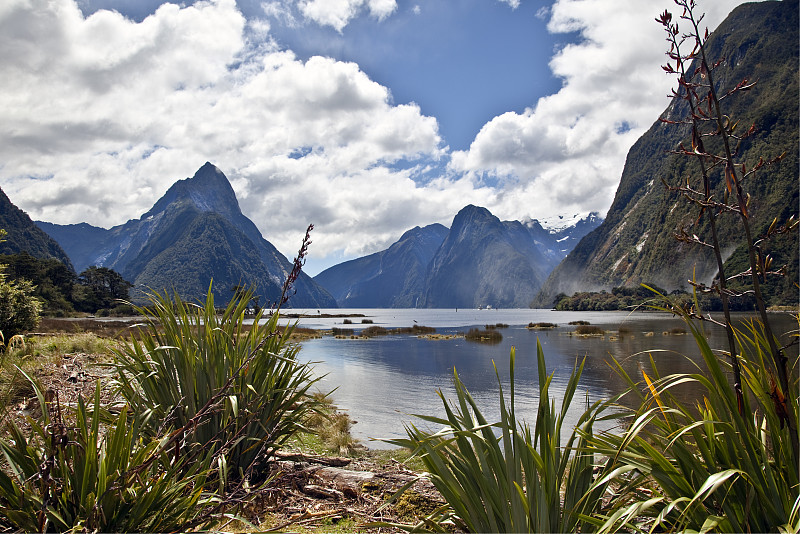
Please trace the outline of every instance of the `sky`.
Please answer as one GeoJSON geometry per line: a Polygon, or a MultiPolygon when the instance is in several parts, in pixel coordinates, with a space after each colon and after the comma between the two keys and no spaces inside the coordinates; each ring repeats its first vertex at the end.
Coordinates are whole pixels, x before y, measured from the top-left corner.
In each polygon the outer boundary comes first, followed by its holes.
{"type": "MultiPolygon", "coordinates": [[[[151,0],[3,0],[0,4],[0,188],[34,219],[63,224],[84,222],[107,228],[141,217],[177,180],[192,176],[207,160],[219,167],[231,181],[243,212],[279,250],[292,259],[310,222],[315,225],[305,271],[312,276],[336,263],[385,249],[410,228],[439,222],[449,227],[455,214],[468,203],[483,206],[503,220],[542,219],[596,211],[604,216],[613,199],[629,148],[663,112],[675,80],[662,71],[667,46],[661,26],[653,19],[666,9],[677,10],[670,0],[214,0],[175,4],[151,0]]],[[[699,0],[705,23],[712,31],[741,0],[699,0]]]]}

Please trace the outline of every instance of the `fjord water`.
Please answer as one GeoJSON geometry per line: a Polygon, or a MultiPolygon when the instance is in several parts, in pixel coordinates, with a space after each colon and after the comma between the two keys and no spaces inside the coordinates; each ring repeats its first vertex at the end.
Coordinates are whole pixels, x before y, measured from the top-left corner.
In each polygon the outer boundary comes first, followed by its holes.
{"type": "MultiPolygon", "coordinates": [[[[355,331],[373,325],[387,328],[408,327],[415,324],[436,328],[437,334],[453,334],[500,323],[509,325],[501,330],[503,341],[491,345],[467,341],[463,338],[440,340],[404,335],[381,336],[368,339],[338,339],[328,336],[303,342],[299,358],[314,363],[315,373],[320,376],[319,389],[323,391],[335,390],[331,398],[357,422],[352,429],[352,434],[370,448],[386,447],[379,439],[404,437],[404,423],[422,424],[410,414],[443,415],[442,402],[436,393],[440,390],[449,401],[455,398],[452,382],[454,367],[490,422],[499,419],[498,385],[493,363],[497,368],[507,398],[509,391],[509,352],[513,346],[516,352],[515,382],[517,416],[533,424],[538,404],[537,340],[542,344],[548,373],[556,372],[549,393],[559,403],[571,371],[578,360],[586,356],[584,372],[569,414],[568,428],[575,424],[587,402],[608,398],[622,391],[625,385],[608,364],[609,356],[614,356],[634,379],[641,379],[641,367],[648,371],[651,354],[662,374],[697,371],[698,353],[693,336],[670,333],[685,326],[681,320],[668,314],[651,312],[562,312],[526,309],[508,310],[373,309],[339,310],[290,310],[296,312],[364,315],[349,318],[353,324],[343,324],[344,318],[301,318],[298,325],[314,329],[351,328],[355,331]],[[570,334],[576,329],[569,322],[578,320],[587,321],[607,331],[604,337],[581,337],[570,334]],[[559,327],[549,330],[536,330],[525,328],[531,322],[553,322],[559,327]],[[365,319],[373,323],[362,324],[365,319]]],[[[722,328],[704,324],[712,348],[724,348],[725,340],[722,328]]],[[[798,327],[790,315],[774,315],[778,332],[788,332],[798,327]]],[[[689,387],[682,393],[692,397],[693,391],[689,387]]]]}

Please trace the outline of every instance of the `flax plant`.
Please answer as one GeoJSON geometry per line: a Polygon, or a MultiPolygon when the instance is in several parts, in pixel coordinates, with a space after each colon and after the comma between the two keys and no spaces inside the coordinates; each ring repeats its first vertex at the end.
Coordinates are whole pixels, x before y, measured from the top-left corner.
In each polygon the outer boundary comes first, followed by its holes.
{"type": "MultiPolygon", "coordinates": [[[[611,458],[617,472],[639,472],[653,482],[653,493],[646,499],[636,498],[632,504],[621,499],[614,503],[613,512],[591,519],[601,533],[623,528],[636,531],[755,532],[797,532],[800,527],[800,488],[787,415],[776,409],[773,361],[763,325],[754,319],[743,329],[735,329],[742,380],[742,397],[730,382],[731,365],[712,350],[700,325],[686,314],[684,318],[696,342],[702,361],[696,372],[661,376],[651,358],[651,370],[643,372],[644,381],[638,384],[617,364],[618,373],[629,383],[629,391],[640,398],[640,407],[626,417],[631,421],[623,434],[599,434],[589,438],[596,453],[611,458]],[[681,401],[673,392],[675,387],[693,383],[703,394],[695,405],[681,401]]],[[[796,392],[799,386],[795,375],[790,390],[796,392]]],[[[796,405],[799,397],[794,393],[791,403],[796,405]]]]}
{"type": "Polygon", "coordinates": [[[215,310],[213,294],[210,287],[204,304],[185,303],[179,298],[156,293],[150,297],[150,306],[136,310],[148,318],[144,325],[147,335],[133,337],[114,352],[117,371],[117,386],[146,434],[154,436],[187,428],[201,411],[208,413],[200,425],[176,444],[176,454],[197,454],[200,449],[215,455],[221,481],[259,478],[258,468],[292,435],[303,428],[303,421],[319,404],[308,392],[318,378],[313,378],[311,367],[296,360],[299,347],[288,342],[292,327],[279,327],[279,312],[267,316],[259,309],[250,325],[245,323],[245,313],[252,293],[245,292],[231,302],[220,316],[215,310]]]}
{"type": "Polygon", "coordinates": [[[594,482],[593,472],[597,458],[585,447],[586,439],[591,437],[599,403],[587,408],[577,425],[583,429],[580,435],[573,429],[565,443],[561,443],[562,428],[582,372],[583,362],[571,374],[559,412],[548,394],[553,375],[547,375],[541,346],[537,344],[539,375],[539,408],[534,428],[516,418],[514,372],[515,352],[512,347],[510,358],[510,396],[507,404],[499,378],[500,422],[489,423],[455,371],[454,378],[457,402],[451,406],[440,391],[446,416],[442,418],[417,414],[419,419],[442,428],[433,434],[412,424],[406,426],[408,438],[389,442],[409,449],[423,461],[432,481],[447,502],[446,506],[417,527],[441,530],[449,523],[471,532],[574,532],[584,523],[583,518],[601,509],[607,484],[594,482]]]}
{"type": "Polygon", "coordinates": [[[53,391],[44,392],[31,380],[43,412],[41,419],[29,418],[32,433],[28,436],[13,422],[8,422],[8,437],[0,438],[0,446],[8,469],[0,471],[0,523],[25,532],[72,531],[128,532],[143,531],[153,532],[174,531],[207,524],[210,516],[205,513],[216,505],[216,497],[205,491],[209,464],[201,462],[188,466],[166,454],[163,447],[165,439],[142,439],[138,421],[129,419],[125,408],[107,425],[100,402],[100,385],[95,389],[93,409],[89,409],[81,397],[78,401],[73,425],[66,417],[53,391]]]}

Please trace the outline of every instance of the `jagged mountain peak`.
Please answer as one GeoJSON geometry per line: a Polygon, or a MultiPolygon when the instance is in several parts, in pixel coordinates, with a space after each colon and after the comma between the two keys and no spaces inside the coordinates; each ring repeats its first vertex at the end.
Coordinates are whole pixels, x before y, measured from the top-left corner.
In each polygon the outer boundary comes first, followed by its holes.
{"type": "Polygon", "coordinates": [[[522,221],[527,227],[533,227],[538,226],[552,233],[557,233],[567,228],[571,228],[583,222],[594,223],[601,218],[599,212],[594,211],[592,212],[583,212],[570,215],[560,215],[538,218],[527,218],[522,221]]]}
{"type": "Polygon", "coordinates": [[[451,226],[450,233],[447,239],[448,242],[457,241],[461,241],[465,239],[471,239],[474,235],[483,233],[490,228],[501,229],[503,223],[486,208],[473,205],[467,205],[458,212],[454,218],[451,226]]]}
{"type": "Polygon", "coordinates": [[[314,278],[337,299],[339,305],[345,307],[439,307],[491,305],[496,306],[527,306],[546,275],[579,239],[595,226],[586,220],[579,227],[563,229],[560,234],[551,234],[536,223],[524,224],[519,221],[502,221],[485,208],[469,204],[461,209],[454,218],[450,229],[438,223],[410,229],[387,249],[331,267],[314,278]]]}
{"type": "Polygon", "coordinates": [[[461,224],[469,221],[489,219],[497,219],[488,209],[478,206],[470,204],[461,209],[454,218],[453,225],[461,224]]]}
{"type": "Polygon", "coordinates": [[[177,202],[190,202],[199,210],[205,212],[216,212],[229,215],[240,215],[241,213],[235,193],[229,181],[223,172],[210,162],[206,162],[192,177],[175,182],[158,202],[146,213],[141,217],[145,219],[164,211],[168,206],[177,202]]]}
{"type": "Polygon", "coordinates": [[[439,223],[433,223],[435,224],[428,225],[424,227],[416,226],[412,229],[408,230],[402,234],[398,241],[402,241],[410,238],[415,237],[426,234],[432,231],[437,232],[447,232],[447,227],[439,223]]]}
{"type": "MultiPolygon", "coordinates": [[[[44,229],[70,246],[70,251],[86,265],[96,265],[113,268],[133,283],[138,291],[147,288],[175,290],[185,299],[204,298],[210,282],[214,281],[214,294],[221,303],[232,297],[231,288],[240,285],[253,287],[262,304],[274,303],[279,297],[282,285],[292,265],[274,246],[265,239],[252,221],[242,214],[234,191],[224,173],[208,161],[193,176],[174,183],[149,211],[140,218],[108,230],[78,225],[67,227],[44,224],[44,229]]],[[[302,272],[294,286],[297,291],[288,306],[336,307],[335,299],[302,272]]]]}

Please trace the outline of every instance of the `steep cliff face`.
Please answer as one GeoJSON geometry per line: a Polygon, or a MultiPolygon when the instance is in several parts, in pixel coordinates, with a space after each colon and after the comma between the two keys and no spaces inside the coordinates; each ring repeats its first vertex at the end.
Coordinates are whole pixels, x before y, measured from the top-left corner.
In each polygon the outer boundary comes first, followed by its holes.
{"type": "Polygon", "coordinates": [[[389,307],[400,308],[417,307],[425,287],[428,264],[444,240],[448,230],[443,225],[435,224],[421,228],[417,226],[403,234],[399,240],[385,250],[331,267],[317,275],[314,280],[330,291],[341,307],[389,307]]]}
{"type": "MultiPolygon", "coordinates": [[[[697,224],[697,208],[667,190],[661,180],[673,185],[684,183],[688,174],[697,174],[696,161],[669,154],[682,142],[689,147],[687,128],[656,122],[629,151],[614,201],[603,223],[584,238],[549,276],[535,302],[539,306],[549,306],[556,294],[605,289],[617,286],[652,283],[669,290],[687,286],[690,278],[708,282],[716,275],[717,267],[709,250],[677,242],[673,235],[683,226],[700,236],[709,235],[705,220],[697,224]]],[[[715,74],[722,95],[744,78],[759,81],[753,90],[737,94],[724,102],[724,113],[745,125],[756,124],[758,132],[742,144],[737,160],[753,165],[761,158],[770,159],[786,152],[785,159],[745,185],[751,196],[752,225],[757,233],[763,233],[774,217],[785,217],[798,211],[798,46],[798,1],[747,3],[735,9],[709,38],[708,50],[713,58],[725,58],[715,74]]],[[[769,298],[776,301],[797,296],[789,281],[797,281],[797,233],[775,244],[775,264],[789,263],[790,275],[768,288],[769,298]]],[[[740,262],[742,239],[741,225],[731,215],[720,220],[721,237],[732,262],[740,262]]],[[[688,115],[688,108],[680,101],[672,101],[663,114],[674,121],[688,115]]],[[[722,198],[726,182],[717,170],[712,177],[718,198],[722,198]]]]}
{"type": "Polygon", "coordinates": [[[13,204],[0,188],[0,229],[5,230],[7,234],[0,244],[0,254],[15,254],[24,251],[35,257],[43,259],[57,259],[73,270],[73,266],[67,254],[58,243],[45,232],[38,228],[26,213],[13,204]]]}
{"type": "MultiPolygon", "coordinates": [[[[40,223],[44,229],[63,242],[68,252],[74,255],[79,269],[94,265],[112,268],[134,283],[137,290],[156,289],[177,290],[184,299],[204,298],[212,279],[216,301],[225,302],[231,298],[234,286],[253,286],[263,305],[276,302],[280,295],[282,285],[292,267],[290,262],[270,243],[262,237],[255,225],[241,212],[234,192],[224,173],[207,162],[193,177],[176,182],[154,206],[140,218],[107,230],[85,225],[62,226],[40,223]]],[[[335,299],[306,275],[302,273],[295,286],[297,292],[289,302],[289,306],[336,307],[335,299]]]]}
{"type": "Polygon", "coordinates": [[[431,261],[424,297],[422,305],[426,307],[474,307],[490,305],[496,307],[523,307],[527,306],[546,277],[549,261],[536,246],[527,228],[517,221],[504,223],[484,208],[468,205],[458,213],[454,219],[449,234],[431,261]]]}

